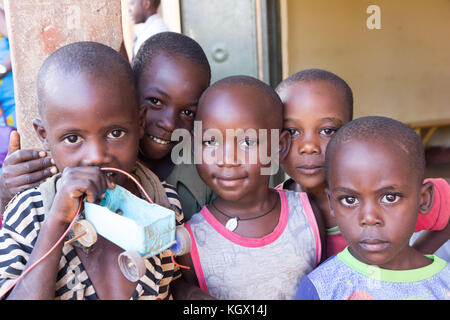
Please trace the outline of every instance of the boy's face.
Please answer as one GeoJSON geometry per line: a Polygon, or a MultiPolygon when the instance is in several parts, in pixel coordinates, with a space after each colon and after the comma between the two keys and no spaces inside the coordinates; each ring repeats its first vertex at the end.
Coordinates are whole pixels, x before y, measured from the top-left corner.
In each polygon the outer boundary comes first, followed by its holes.
{"type": "Polygon", "coordinates": [[[191,131],[193,127],[194,118],[197,110],[198,101],[202,93],[209,86],[209,79],[207,73],[197,64],[179,56],[167,56],[160,54],[155,57],[143,73],[138,83],[140,95],[140,105],[146,108],[145,129],[145,135],[141,141],[140,148],[143,155],[146,159],[161,159],[168,155],[176,143],[171,141],[172,132],[176,129],[184,129],[191,131]]]}
{"type": "Polygon", "coordinates": [[[135,22],[133,23],[137,24],[145,22],[146,18],[145,17],[145,13],[143,5],[146,0],[128,0],[128,9],[131,19],[135,22]]]}
{"type": "Polygon", "coordinates": [[[290,133],[292,138],[290,152],[281,164],[284,171],[299,184],[307,189],[322,186],[325,182],[325,153],[327,145],[331,137],[338,129],[351,120],[348,108],[345,104],[343,94],[332,85],[324,81],[313,81],[309,82],[301,82],[292,84],[279,93],[284,105],[284,129],[290,133]]]}
{"type": "MultiPolygon", "coordinates": [[[[42,126],[36,125],[34,126],[46,149],[50,151],[58,169],[62,171],[67,167],[87,166],[114,167],[130,172],[134,167],[136,162],[138,149],[138,142],[143,133],[143,122],[138,109],[136,99],[133,95],[132,90],[126,85],[116,85],[81,74],[72,76],[64,80],[64,85],[55,85],[50,93],[45,93],[45,103],[42,126]]],[[[122,174],[113,175],[115,182],[122,185],[127,178],[122,174]]]]}
{"type": "MultiPolygon", "coordinates": [[[[201,121],[203,134],[202,141],[202,163],[197,165],[197,169],[200,176],[221,198],[231,201],[243,200],[249,194],[268,188],[269,176],[260,174],[262,166],[258,148],[263,148],[260,138],[259,129],[269,129],[273,127],[270,120],[270,115],[262,111],[269,109],[265,105],[271,103],[267,97],[258,89],[234,85],[216,88],[201,100],[201,108],[196,120],[201,121]],[[246,134],[234,137],[226,134],[229,129],[234,130],[242,129],[246,134]],[[256,130],[252,136],[250,129],[256,130]],[[212,135],[207,135],[208,130],[212,135]],[[222,136],[222,141],[217,137],[222,136]],[[213,134],[217,131],[217,136],[213,134]]],[[[270,155],[270,130],[266,130],[268,134],[263,136],[267,139],[267,149],[263,151],[265,155],[270,155]]],[[[287,141],[289,136],[285,135],[287,141]]]]}
{"type": "Polygon", "coordinates": [[[329,186],[328,190],[331,212],[335,217],[338,225],[349,245],[353,255],[363,262],[388,268],[394,265],[404,257],[404,253],[409,249],[409,240],[415,228],[419,208],[429,195],[420,182],[418,177],[411,168],[407,154],[401,150],[401,146],[371,140],[364,141],[356,140],[341,144],[330,160],[329,167],[329,186]]]}

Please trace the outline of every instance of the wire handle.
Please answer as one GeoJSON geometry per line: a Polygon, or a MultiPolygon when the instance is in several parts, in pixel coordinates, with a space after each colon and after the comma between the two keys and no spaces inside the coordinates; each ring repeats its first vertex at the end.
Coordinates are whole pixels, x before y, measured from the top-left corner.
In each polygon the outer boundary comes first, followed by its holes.
{"type": "Polygon", "coordinates": [[[145,196],[149,202],[153,204],[154,202],[136,178],[135,178],[130,174],[127,172],[117,168],[108,167],[104,167],[99,169],[102,171],[113,171],[121,173],[125,175],[133,181],[138,186],[140,190],[145,196]]]}
{"type": "Polygon", "coordinates": [[[75,216],[69,226],[63,234],[53,246],[49,249],[50,250],[35,262],[20,275],[1,295],[0,298],[2,300],[6,293],[7,293],[21,280],[33,269],[53,252],[56,248],[64,239],[67,234],[71,229],[77,218],[80,212],[82,203],[83,202],[83,198],[84,197],[80,198],[78,207],[75,216]]]}

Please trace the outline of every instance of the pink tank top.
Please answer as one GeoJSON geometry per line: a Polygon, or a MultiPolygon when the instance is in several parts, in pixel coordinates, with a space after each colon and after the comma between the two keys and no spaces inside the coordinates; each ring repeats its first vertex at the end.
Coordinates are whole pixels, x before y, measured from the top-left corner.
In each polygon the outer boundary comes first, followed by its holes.
{"type": "Polygon", "coordinates": [[[306,194],[284,190],[278,190],[281,201],[281,212],[279,221],[273,232],[261,238],[248,238],[240,236],[226,229],[209,211],[206,206],[198,213],[193,216],[186,226],[193,240],[193,246],[191,252],[194,267],[201,289],[213,296],[220,299],[293,299],[302,277],[313,269],[321,259],[321,247],[319,233],[315,218],[306,194]]]}

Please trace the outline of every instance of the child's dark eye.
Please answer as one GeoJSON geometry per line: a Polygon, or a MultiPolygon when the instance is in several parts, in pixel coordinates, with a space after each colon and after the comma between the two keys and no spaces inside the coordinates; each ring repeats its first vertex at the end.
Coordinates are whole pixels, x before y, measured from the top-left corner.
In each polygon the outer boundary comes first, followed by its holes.
{"type": "Polygon", "coordinates": [[[116,129],[114,130],[113,130],[106,136],[109,138],[113,138],[115,139],[120,138],[125,135],[125,131],[124,130],[116,129]]]}
{"type": "Polygon", "coordinates": [[[401,198],[400,195],[396,194],[395,194],[389,193],[391,194],[386,194],[382,197],[381,202],[389,204],[393,204],[398,202],[400,199],[401,198]]]}
{"type": "Polygon", "coordinates": [[[218,145],[218,141],[217,141],[213,138],[209,140],[204,140],[203,142],[204,146],[209,147],[217,147],[218,145]]]}
{"type": "Polygon", "coordinates": [[[252,148],[256,146],[257,146],[258,142],[256,139],[246,138],[239,142],[239,146],[240,148],[245,150],[246,149],[252,148]]]}
{"type": "Polygon", "coordinates": [[[195,113],[193,111],[186,109],[182,111],[182,114],[186,116],[191,118],[195,117],[195,113]]]}
{"type": "Polygon", "coordinates": [[[333,135],[333,134],[338,130],[334,128],[326,128],[322,129],[319,133],[322,135],[324,135],[328,137],[333,135]]]}
{"type": "Polygon", "coordinates": [[[160,100],[158,98],[154,97],[149,97],[145,99],[150,102],[152,105],[156,105],[158,106],[162,104],[160,100]]]}
{"type": "Polygon", "coordinates": [[[300,133],[297,129],[291,128],[287,128],[286,130],[288,131],[291,136],[296,137],[300,135],[300,133]]]}
{"type": "Polygon", "coordinates": [[[352,196],[343,196],[345,197],[341,197],[339,200],[343,205],[349,207],[357,205],[359,202],[359,201],[356,197],[352,196]]]}
{"type": "Polygon", "coordinates": [[[76,135],[69,135],[67,136],[62,140],[66,143],[71,144],[76,144],[82,141],[81,137],[80,137],[76,135]]]}

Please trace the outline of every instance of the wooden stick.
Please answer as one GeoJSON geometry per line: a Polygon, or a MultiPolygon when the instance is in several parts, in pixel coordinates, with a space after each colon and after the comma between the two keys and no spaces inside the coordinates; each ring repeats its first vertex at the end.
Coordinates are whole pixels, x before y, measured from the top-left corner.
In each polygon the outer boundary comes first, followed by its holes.
{"type": "Polygon", "coordinates": [[[64,245],[66,245],[70,244],[74,242],[80,238],[87,234],[87,231],[83,231],[83,232],[77,235],[64,243],[64,245]]]}

